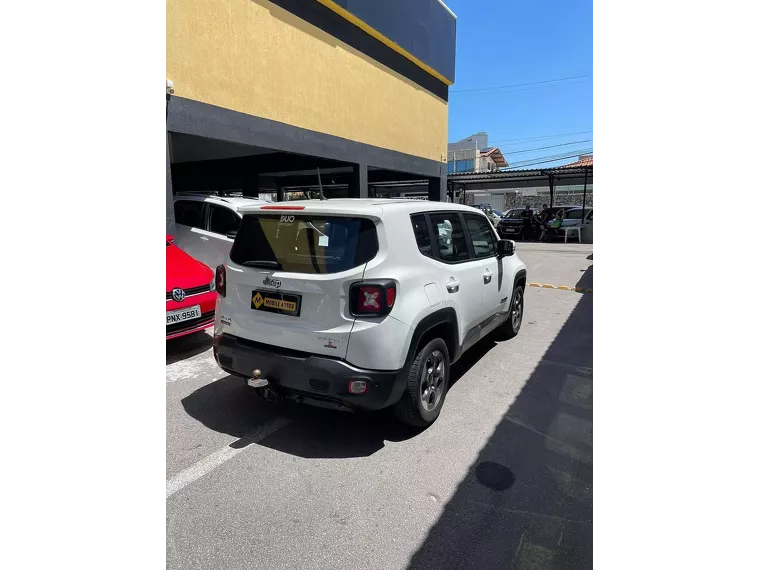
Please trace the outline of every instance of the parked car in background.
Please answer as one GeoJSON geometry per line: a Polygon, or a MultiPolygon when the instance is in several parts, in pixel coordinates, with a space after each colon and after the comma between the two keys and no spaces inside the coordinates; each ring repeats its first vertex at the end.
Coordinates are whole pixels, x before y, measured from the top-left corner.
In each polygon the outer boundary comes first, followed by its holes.
{"type": "Polygon", "coordinates": [[[223,197],[205,194],[177,194],[174,198],[174,206],[176,222],[175,238],[177,246],[199,261],[211,267],[223,263],[230,250],[242,217],[239,209],[246,206],[265,205],[266,201],[244,197],[223,197]]]}
{"type": "Polygon", "coordinates": [[[487,215],[493,225],[495,226],[499,223],[501,219],[501,215],[496,213],[489,204],[480,204],[476,206],[480,210],[487,215]]]}
{"type": "Polygon", "coordinates": [[[201,331],[212,326],[216,299],[214,273],[210,268],[190,256],[175,245],[173,236],[166,235],[166,338],[170,339],[201,331]]]}
{"type": "Polygon", "coordinates": [[[508,210],[500,220],[496,228],[500,237],[506,239],[521,239],[523,231],[522,213],[524,212],[525,208],[514,208],[509,210],[508,210]]]}
{"type": "MultiPolygon", "coordinates": [[[[578,207],[565,209],[565,216],[561,226],[558,230],[557,235],[563,240],[566,228],[580,225],[585,226],[592,223],[593,215],[593,208],[586,206],[583,213],[583,207],[578,207]]],[[[576,237],[576,233],[574,232],[570,234],[569,239],[576,237]]]]}
{"type": "Polygon", "coordinates": [[[583,207],[578,207],[565,209],[565,216],[561,227],[575,226],[580,224],[584,225],[592,222],[593,214],[593,208],[586,206],[583,213],[583,207]]]}

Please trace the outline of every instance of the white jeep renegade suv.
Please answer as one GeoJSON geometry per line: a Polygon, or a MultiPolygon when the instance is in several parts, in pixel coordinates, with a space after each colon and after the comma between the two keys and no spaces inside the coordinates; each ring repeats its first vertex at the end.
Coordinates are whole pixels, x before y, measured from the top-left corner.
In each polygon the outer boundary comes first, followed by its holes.
{"type": "Polygon", "coordinates": [[[499,326],[508,338],[518,334],[524,309],[525,266],[514,252],[514,242],[498,239],[486,215],[466,205],[412,200],[346,199],[290,202],[242,208],[243,219],[226,263],[216,268],[217,305],[215,315],[214,356],[223,370],[243,378],[267,399],[285,398],[316,405],[352,410],[374,410],[393,405],[400,420],[419,427],[432,423],[439,415],[450,381],[451,364],[476,342],[499,326]]]}

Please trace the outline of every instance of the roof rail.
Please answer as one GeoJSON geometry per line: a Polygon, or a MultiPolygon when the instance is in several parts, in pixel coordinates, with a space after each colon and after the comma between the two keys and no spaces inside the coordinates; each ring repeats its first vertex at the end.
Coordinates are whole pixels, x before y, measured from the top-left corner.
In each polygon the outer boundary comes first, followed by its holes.
{"type": "Polygon", "coordinates": [[[217,191],[202,192],[200,191],[181,191],[174,194],[177,196],[188,196],[209,197],[213,197],[228,203],[233,203],[225,197],[219,195],[217,191]]]}

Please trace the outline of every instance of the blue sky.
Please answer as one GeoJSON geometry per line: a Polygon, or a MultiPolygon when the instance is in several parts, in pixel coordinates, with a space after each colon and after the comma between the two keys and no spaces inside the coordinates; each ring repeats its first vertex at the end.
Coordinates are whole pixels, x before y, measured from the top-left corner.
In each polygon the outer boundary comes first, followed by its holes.
{"type": "MultiPolygon", "coordinates": [[[[592,148],[592,139],[593,120],[592,109],[592,0],[544,0],[534,1],[494,0],[490,2],[467,0],[443,0],[457,16],[456,79],[449,96],[449,141],[453,142],[479,131],[487,131],[491,146],[499,146],[510,164],[592,148]],[[531,85],[494,90],[466,91],[527,83],[531,85]],[[577,143],[526,152],[515,152],[565,143],[577,143]],[[552,135],[566,135],[553,138],[538,138],[552,135]],[[533,84],[558,79],[550,83],[533,84]]],[[[573,162],[570,157],[534,167],[573,162]]]]}

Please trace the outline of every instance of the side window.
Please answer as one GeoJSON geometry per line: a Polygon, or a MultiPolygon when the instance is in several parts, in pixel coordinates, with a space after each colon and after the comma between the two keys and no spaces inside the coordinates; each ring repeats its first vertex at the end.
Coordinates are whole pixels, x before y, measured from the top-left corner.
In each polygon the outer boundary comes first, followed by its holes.
{"type": "Polygon", "coordinates": [[[431,214],[430,217],[435,234],[432,239],[437,239],[438,247],[440,254],[439,259],[444,262],[450,263],[454,263],[468,260],[469,258],[465,237],[457,214],[445,213],[440,214],[431,214]]]}
{"type": "Polygon", "coordinates": [[[472,242],[475,255],[476,258],[483,258],[493,256],[497,253],[496,239],[492,232],[489,221],[481,216],[465,214],[465,219],[468,231],[472,242]]]}
{"type": "Polygon", "coordinates": [[[174,203],[176,223],[187,226],[204,229],[202,214],[203,202],[186,200],[179,200],[174,203]]]}
{"type": "Polygon", "coordinates": [[[209,231],[222,235],[226,235],[229,231],[238,230],[241,220],[234,211],[222,206],[212,205],[210,207],[210,218],[209,231]]]}
{"type": "Polygon", "coordinates": [[[587,214],[586,219],[587,222],[592,222],[593,218],[593,210],[592,210],[587,214]]]}
{"type": "Polygon", "coordinates": [[[411,221],[414,233],[419,250],[422,254],[428,257],[433,257],[432,250],[431,240],[428,229],[426,219],[424,215],[411,215],[411,221]]]}

